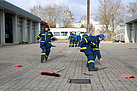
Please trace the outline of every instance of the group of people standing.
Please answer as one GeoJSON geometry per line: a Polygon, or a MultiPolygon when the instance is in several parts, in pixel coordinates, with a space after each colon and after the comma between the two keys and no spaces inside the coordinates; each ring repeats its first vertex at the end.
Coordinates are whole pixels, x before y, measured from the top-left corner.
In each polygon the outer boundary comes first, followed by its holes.
{"type": "MultiPolygon", "coordinates": [[[[100,41],[104,40],[105,42],[104,38],[104,34],[100,34],[96,36],[89,35],[89,37],[85,32],[83,35],[81,40],[81,38],[80,33],[78,36],[75,31],[75,33],[74,35],[72,31],[69,37],[69,47],[74,47],[74,43],[76,48],[77,46],[78,48],[80,51],[80,52],[84,52],[84,53],[87,57],[88,61],[87,62],[87,66],[89,71],[96,71],[99,69],[95,67],[94,62],[97,54],[98,59],[102,60],[100,61],[103,62],[103,60],[101,56],[100,50],[99,49],[99,45],[100,41]]],[[[54,38],[53,35],[49,28],[48,24],[46,24],[43,31],[41,31],[39,35],[38,35],[36,40],[37,42],[40,38],[41,39],[40,42],[40,48],[42,49],[41,56],[41,63],[42,63],[47,60],[50,53],[50,48],[54,46],[51,44],[51,40],[55,40],[55,36],[54,38]]]]}
{"type": "MultiPolygon", "coordinates": [[[[71,32],[69,38],[68,37],[69,41],[69,47],[78,47],[78,43],[79,44],[81,40],[81,37],[80,32],[78,36],[75,31],[75,34],[72,33],[74,32],[71,32]]],[[[82,37],[83,38],[88,37],[88,36],[85,32],[82,37]]]]}

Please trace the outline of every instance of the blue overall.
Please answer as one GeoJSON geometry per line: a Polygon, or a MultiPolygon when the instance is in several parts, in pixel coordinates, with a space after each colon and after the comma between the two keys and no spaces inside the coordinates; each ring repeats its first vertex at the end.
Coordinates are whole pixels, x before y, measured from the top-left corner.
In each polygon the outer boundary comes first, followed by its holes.
{"type": "Polygon", "coordinates": [[[51,44],[51,40],[54,40],[52,32],[50,31],[43,30],[37,37],[37,39],[38,41],[41,37],[40,46],[41,50],[42,49],[41,55],[41,59],[43,59],[47,57],[47,59],[50,53],[50,49],[52,45],[51,44]]]}
{"type": "Polygon", "coordinates": [[[99,44],[100,42],[98,36],[91,36],[89,37],[83,38],[79,45],[77,46],[81,47],[80,51],[85,53],[85,54],[87,57],[88,61],[87,62],[87,66],[90,68],[94,68],[95,67],[94,64],[94,62],[97,54],[98,59],[102,58],[101,57],[100,51],[99,48],[99,44]]]}
{"type": "Polygon", "coordinates": [[[70,39],[69,43],[69,47],[74,47],[74,38],[75,40],[74,34],[71,33],[69,37],[69,41],[70,39]]]}
{"type": "Polygon", "coordinates": [[[81,40],[81,36],[79,34],[77,37],[78,42],[77,40],[78,44],[79,44],[81,40]]]}
{"type": "Polygon", "coordinates": [[[77,36],[78,35],[74,34],[75,40],[75,47],[77,47],[77,42],[78,44],[77,40],[77,36]]]}
{"type": "Polygon", "coordinates": [[[85,38],[89,36],[87,34],[83,34],[82,38],[85,38]]]}

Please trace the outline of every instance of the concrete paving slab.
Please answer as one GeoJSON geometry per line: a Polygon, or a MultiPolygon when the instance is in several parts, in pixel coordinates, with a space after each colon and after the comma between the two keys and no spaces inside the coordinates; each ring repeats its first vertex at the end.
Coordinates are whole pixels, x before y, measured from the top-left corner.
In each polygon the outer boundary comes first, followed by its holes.
{"type": "MultiPolygon", "coordinates": [[[[102,57],[104,61],[102,64],[103,65],[107,66],[107,69],[100,70],[96,72],[88,71],[88,67],[87,69],[86,64],[87,59],[84,53],[79,52],[79,50],[75,47],[68,47],[69,43],[66,39],[62,41],[57,41],[52,43],[57,47],[55,47],[51,48],[51,52],[48,61],[45,62],[47,63],[41,63],[40,60],[41,49],[39,47],[39,43],[34,44],[20,45],[6,46],[0,47],[0,91],[90,91],[137,91],[137,77],[136,79],[137,71],[137,58],[136,53],[137,55],[137,50],[132,48],[136,48],[137,44],[112,43],[110,42],[101,42],[100,47],[102,57]],[[68,83],[69,78],[70,79],[89,79],[91,80],[91,84],[74,84],[68,83]],[[64,67],[64,66],[68,68],[58,73],[62,76],[58,77],[41,75],[40,73],[43,72],[54,72],[64,67]],[[123,74],[131,74],[135,77],[134,79],[120,78],[119,76],[123,74]],[[24,66],[20,68],[15,68],[14,66],[20,64],[24,66]],[[92,76],[84,75],[84,73],[93,74],[92,76]]],[[[102,66],[98,64],[98,60],[96,60],[96,66],[98,67],[102,67],[102,66]]]]}

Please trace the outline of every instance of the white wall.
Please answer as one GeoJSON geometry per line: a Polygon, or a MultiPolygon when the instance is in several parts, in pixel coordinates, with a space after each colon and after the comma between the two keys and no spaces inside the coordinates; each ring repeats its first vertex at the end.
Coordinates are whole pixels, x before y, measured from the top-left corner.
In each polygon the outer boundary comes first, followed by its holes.
{"type": "Polygon", "coordinates": [[[86,32],[86,28],[49,28],[52,30],[50,30],[56,38],[58,38],[65,39],[69,37],[71,31],[72,33],[72,30],[74,34],[76,32],[77,35],[82,32],[86,32]],[[67,36],[63,36],[62,37],[61,32],[67,32],[67,36]],[[59,32],[60,34],[60,36],[55,36],[55,32],[59,32]]]}

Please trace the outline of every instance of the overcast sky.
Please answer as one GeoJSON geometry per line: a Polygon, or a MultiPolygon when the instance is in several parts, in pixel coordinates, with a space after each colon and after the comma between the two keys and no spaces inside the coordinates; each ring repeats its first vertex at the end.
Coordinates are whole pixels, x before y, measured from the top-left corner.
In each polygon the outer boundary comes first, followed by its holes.
{"type": "MultiPolygon", "coordinates": [[[[61,6],[65,5],[69,6],[70,10],[72,10],[73,14],[74,12],[74,16],[77,22],[78,21],[79,21],[81,16],[84,15],[86,15],[87,4],[87,0],[5,0],[25,10],[29,11],[29,9],[35,5],[40,5],[45,6],[49,4],[56,4],[61,6]]],[[[98,4],[98,0],[90,0],[90,5],[91,7],[90,12],[91,10],[90,14],[93,15],[94,14],[94,10],[97,10],[98,4]]],[[[128,4],[129,1],[132,2],[132,1],[136,1],[137,0],[122,0],[124,4],[128,4]]],[[[92,17],[94,16],[90,16],[92,17]]]]}

